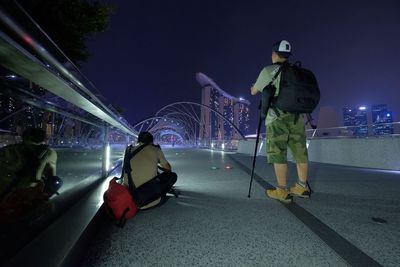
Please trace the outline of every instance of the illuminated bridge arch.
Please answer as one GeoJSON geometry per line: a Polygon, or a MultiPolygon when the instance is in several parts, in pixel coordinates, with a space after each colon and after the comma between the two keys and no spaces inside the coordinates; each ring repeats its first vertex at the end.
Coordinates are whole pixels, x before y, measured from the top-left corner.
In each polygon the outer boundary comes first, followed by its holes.
{"type": "Polygon", "coordinates": [[[155,139],[160,141],[166,135],[175,136],[176,141],[181,142],[195,142],[195,135],[188,124],[188,121],[176,117],[166,116],[153,116],[140,121],[133,125],[133,129],[139,133],[143,131],[148,131],[153,134],[155,139]]]}
{"type": "MultiPolygon", "coordinates": [[[[151,132],[159,142],[164,136],[176,136],[171,138],[172,140],[181,142],[187,145],[190,144],[197,145],[201,142],[200,138],[201,118],[201,109],[204,108],[208,110],[217,117],[220,118],[229,125],[234,132],[237,139],[245,139],[239,128],[235,125],[227,118],[223,116],[220,112],[206,105],[193,102],[176,102],[165,106],[156,112],[155,116],[147,118],[133,125],[134,130],[138,132],[145,131],[151,132]]],[[[212,139],[217,139],[217,137],[213,136],[209,133],[212,139]]],[[[208,131],[210,127],[206,127],[208,131]]]]}

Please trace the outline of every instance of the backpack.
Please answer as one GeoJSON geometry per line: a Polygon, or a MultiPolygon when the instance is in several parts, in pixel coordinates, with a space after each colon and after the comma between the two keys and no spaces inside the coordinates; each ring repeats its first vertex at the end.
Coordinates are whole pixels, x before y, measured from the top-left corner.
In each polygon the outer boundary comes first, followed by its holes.
{"type": "Polygon", "coordinates": [[[131,218],[135,216],[138,210],[137,204],[133,201],[132,196],[127,188],[123,185],[118,183],[119,178],[115,177],[110,181],[107,191],[103,194],[104,206],[105,210],[111,219],[117,221],[117,226],[122,228],[127,220],[127,219],[131,218]]]}
{"type": "Polygon", "coordinates": [[[294,113],[311,113],[315,109],[319,102],[320,98],[320,90],[316,79],[313,73],[309,70],[302,68],[300,61],[293,64],[287,63],[283,63],[279,71],[281,72],[280,87],[278,96],[274,97],[271,102],[272,107],[276,107],[283,111],[294,113]]]}
{"type": "Polygon", "coordinates": [[[120,184],[116,181],[123,179],[123,175],[132,158],[146,146],[142,145],[135,150],[131,153],[129,153],[131,146],[126,149],[124,158],[123,162],[122,173],[121,178],[115,177],[110,181],[108,189],[104,192],[103,196],[104,204],[104,208],[106,212],[112,220],[117,222],[116,225],[122,228],[125,224],[128,219],[134,217],[138,211],[138,207],[131,193],[134,187],[133,180],[132,182],[130,176],[128,180],[129,184],[129,189],[122,184],[120,184]]]}

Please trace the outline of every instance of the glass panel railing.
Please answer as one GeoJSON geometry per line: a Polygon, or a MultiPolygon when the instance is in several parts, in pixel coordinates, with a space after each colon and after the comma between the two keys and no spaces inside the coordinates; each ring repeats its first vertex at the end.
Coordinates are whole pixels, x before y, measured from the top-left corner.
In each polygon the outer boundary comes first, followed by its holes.
{"type": "Polygon", "coordinates": [[[311,139],[316,138],[375,138],[400,137],[400,122],[393,122],[391,123],[379,123],[366,125],[350,126],[310,129],[306,130],[307,137],[311,139]]]}
{"type": "Polygon", "coordinates": [[[19,9],[15,1],[10,1],[10,5],[0,7],[0,140],[0,163],[1,167],[0,178],[0,242],[8,245],[0,253],[0,265],[14,254],[78,200],[95,185],[103,181],[106,176],[120,164],[126,144],[132,141],[137,135],[126,120],[108,104],[98,91],[65,56],[39,27],[19,9]],[[50,185],[58,187],[62,184],[55,195],[50,185]]]}
{"type": "Polygon", "coordinates": [[[120,164],[127,143],[134,139],[115,127],[110,127],[98,118],[74,105],[70,104],[39,86],[1,67],[0,88],[0,163],[1,167],[0,180],[1,201],[0,210],[1,215],[0,222],[2,228],[8,230],[1,232],[1,242],[9,244],[0,257],[9,258],[71,205],[85,192],[100,181],[108,174],[102,169],[111,170],[120,164]],[[40,183],[52,176],[60,177],[63,184],[49,200],[37,204],[19,205],[19,202],[30,201],[28,191],[39,187],[40,183]],[[46,144],[56,158],[53,169],[47,159],[48,155],[38,160],[39,154],[35,149],[40,144],[46,144]],[[46,139],[33,141],[23,134],[30,129],[36,129],[44,133],[46,139]],[[41,160],[47,163],[45,170],[38,170],[41,160]],[[16,192],[27,194],[15,196],[16,192]],[[20,190],[22,188],[30,188],[26,191],[20,190]],[[9,199],[13,199],[11,205],[9,199]],[[104,157],[109,158],[106,162],[104,157]]]}

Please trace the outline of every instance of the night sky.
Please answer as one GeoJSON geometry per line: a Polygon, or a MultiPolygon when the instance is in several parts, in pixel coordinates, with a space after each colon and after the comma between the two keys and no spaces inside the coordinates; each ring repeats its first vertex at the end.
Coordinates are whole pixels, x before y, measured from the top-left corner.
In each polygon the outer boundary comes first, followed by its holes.
{"type": "Polygon", "coordinates": [[[341,1],[312,1],[308,0],[264,1],[200,1],[152,0],[132,1],[108,1],[115,6],[108,31],[98,34],[88,43],[92,56],[82,70],[110,102],[119,106],[124,110],[123,114],[131,124],[150,116],[165,105],[179,101],[201,102],[201,88],[195,79],[195,72],[202,72],[213,79],[222,89],[234,96],[247,98],[251,103],[251,130],[255,131],[258,118],[257,108],[259,97],[251,97],[249,87],[256,79],[263,66],[271,63],[271,44],[280,39],[291,41],[293,53],[292,61],[300,60],[306,68],[313,70],[319,82],[321,93],[320,106],[334,106],[341,122],[342,107],[363,105],[386,104],[393,112],[395,122],[400,120],[400,0],[341,1]]]}

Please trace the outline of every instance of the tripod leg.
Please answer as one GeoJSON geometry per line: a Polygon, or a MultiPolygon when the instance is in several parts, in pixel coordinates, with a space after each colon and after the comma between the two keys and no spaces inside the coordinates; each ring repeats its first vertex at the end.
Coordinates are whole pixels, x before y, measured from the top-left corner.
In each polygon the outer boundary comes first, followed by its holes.
{"type": "Polygon", "coordinates": [[[260,112],[260,116],[258,125],[256,141],[254,154],[253,159],[252,169],[251,174],[250,183],[248,193],[248,198],[252,197],[251,196],[251,190],[253,179],[255,166],[257,153],[258,146],[260,134],[262,118],[261,119],[261,114],[260,112]]]}

